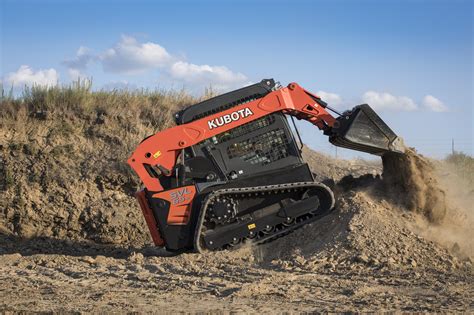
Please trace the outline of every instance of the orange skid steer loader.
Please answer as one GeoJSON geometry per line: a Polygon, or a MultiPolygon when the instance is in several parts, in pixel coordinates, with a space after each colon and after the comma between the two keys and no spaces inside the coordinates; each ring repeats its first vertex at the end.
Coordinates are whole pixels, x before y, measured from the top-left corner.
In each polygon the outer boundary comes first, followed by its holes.
{"type": "Polygon", "coordinates": [[[309,121],[324,133],[333,145],[378,155],[393,152],[404,153],[403,142],[367,104],[359,105],[349,111],[339,114],[320,98],[293,82],[282,88],[272,79],[265,79],[259,83],[215,97],[188,107],[175,114],[176,126],[157,133],[143,140],[127,162],[140,177],[145,187],[136,194],[154,242],[158,246],[162,246],[171,251],[190,251],[219,250],[237,246],[242,243],[264,243],[283,236],[306,224],[315,221],[331,211],[335,202],[333,193],[328,186],[314,181],[314,176],[303,159],[293,131],[290,127],[286,115],[309,121]]]}

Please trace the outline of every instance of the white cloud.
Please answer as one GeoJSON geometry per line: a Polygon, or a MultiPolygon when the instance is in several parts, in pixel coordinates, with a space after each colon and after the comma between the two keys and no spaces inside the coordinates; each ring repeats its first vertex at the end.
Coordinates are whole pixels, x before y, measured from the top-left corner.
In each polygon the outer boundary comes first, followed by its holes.
{"type": "Polygon", "coordinates": [[[340,95],[333,93],[323,91],[319,91],[315,94],[318,96],[325,102],[328,103],[329,106],[333,106],[337,107],[337,106],[342,104],[342,99],[340,95]]]}
{"type": "Polygon", "coordinates": [[[241,73],[237,73],[230,70],[226,67],[222,66],[198,65],[182,61],[174,62],[168,71],[171,77],[180,81],[195,84],[200,84],[211,85],[217,89],[225,89],[236,86],[241,86],[246,84],[248,80],[246,76],[241,73]]]}
{"type": "Polygon", "coordinates": [[[171,55],[167,52],[165,48],[155,43],[150,42],[144,43],[139,43],[134,37],[123,35],[120,41],[114,47],[107,50],[99,56],[105,72],[110,72],[130,74],[138,74],[151,69],[168,66],[173,59],[171,55]]]}
{"type": "Polygon", "coordinates": [[[446,112],[448,111],[448,107],[441,101],[435,97],[431,95],[426,95],[423,99],[423,101],[422,102],[424,107],[432,111],[437,112],[446,112]]]}
{"type": "Polygon", "coordinates": [[[158,44],[152,42],[140,43],[134,37],[123,35],[120,40],[113,47],[102,52],[96,55],[91,54],[89,49],[85,47],[80,47],[76,54],[76,57],[64,61],[63,64],[67,66],[70,77],[74,79],[81,76],[91,62],[95,61],[101,63],[103,68],[104,72],[115,73],[130,75],[136,75],[148,71],[160,71],[162,82],[166,82],[172,85],[179,84],[186,84],[186,88],[196,90],[211,86],[217,90],[226,90],[231,88],[240,87],[251,83],[244,74],[232,71],[228,68],[224,66],[202,65],[194,64],[185,60],[184,57],[170,54],[165,48],[158,44]]]}
{"type": "Polygon", "coordinates": [[[81,46],[77,51],[75,57],[71,59],[67,59],[62,63],[65,65],[69,67],[69,68],[78,69],[86,69],[89,63],[95,58],[93,54],[91,54],[89,49],[87,47],[81,46]]]}
{"type": "Polygon", "coordinates": [[[81,72],[86,69],[91,62],[97,58],[91,53],[89,48],[81,46],[76,53],[75,57],[71,59],[67,59],[63,61],[63,64],[68,67],[68,73],[70,77],[74,80],[80,77],[86,76],[81,72]]]}
{"type": "Polygon", "coordinates": [[[363,102],[368,104],[376,110],[383,110],[406,111],[413,111],[418,109],[417,105],[411,98],[404,96],[395,96],[391,94],[372,91],[368,91],[363,94],[362,99],[363,102]]]}
{"type": "Polygon", "coordinates": [[[32,68],[26,65],[22,65],[16,72],[12,72],[6,75],[5,81],[6,83],[15,87],[31,86],[35,85],[46,86],[53,86],[57,84],[59,79],[59,75],[54,68],[43,70],[33,71],[32,68]]]}

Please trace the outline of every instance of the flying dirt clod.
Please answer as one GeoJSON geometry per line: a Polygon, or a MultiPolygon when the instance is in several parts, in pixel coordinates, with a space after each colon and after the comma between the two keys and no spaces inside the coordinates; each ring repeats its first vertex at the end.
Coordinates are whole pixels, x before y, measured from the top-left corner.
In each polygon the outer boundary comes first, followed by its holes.
{"type": "Polygon", "coordinates": [[[136,193],[154,243],[172,251],[189,251],[220,250],[246,243],[260,244],[274,240],[324,216],[334,208],[335,198],[330,188],[322,183],[315,182],[315,176],[301,156],[301,150],[284,114],[308,121],[324,132],[333,145],[378,155],[404,155],[403,142],[367,104],[358,105],[349,111],[339,114],[320,98],[294,83],[282,88],[272,79],[265,79],[259,83],[221,95],[186,108],[175,115],[176,126],[160,132],[143,140],[127,161],[143,182],[145,189],[136,193]],[[331,116],[330,111],[337,113],[338,117],[331,116]]]}

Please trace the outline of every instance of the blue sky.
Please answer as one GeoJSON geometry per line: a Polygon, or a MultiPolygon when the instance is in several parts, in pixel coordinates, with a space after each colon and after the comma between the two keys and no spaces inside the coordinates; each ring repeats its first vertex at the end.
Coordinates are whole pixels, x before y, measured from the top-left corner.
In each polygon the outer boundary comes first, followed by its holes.
{"type": "MultiPolygon", "coordinates": [[[[450,152],[452,138],[456,149],[473,154],[473,1],[465,1],[196,1],[21,1],[1,0],[1,61],[0,71],[4,85],[45,84],[66,83],[78,76],[92,77],[96,88],[122,87],[184,87],[194,93],[199,93],[209,84],[223,91],[272,77],[284,84],[295,81],[340,109],[348,108],[367,101],[407,143],[427,155],[441,157],[450,152]]],[[[312,125],[301,123],[303,140],[317,150],[334,154],[334,149],[312,125]]],[[[340,149],[338,155],[350,157],[355,155],[340,149]]]]}

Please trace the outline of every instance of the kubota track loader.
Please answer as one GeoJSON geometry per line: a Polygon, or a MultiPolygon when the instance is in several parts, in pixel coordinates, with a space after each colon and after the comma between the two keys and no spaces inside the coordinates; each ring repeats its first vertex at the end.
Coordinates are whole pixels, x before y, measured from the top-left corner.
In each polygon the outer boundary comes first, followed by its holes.
{"type": "Polygon", "coordinates": [[[242,242],[263,243],[280,237],[327,214],[334,206],[335,201],[332,191],[324,184],[315,182],[312,172],[302,158],[300,150],[285,115],[307,120],[323,131],[334,145],[379,155],[389,152],[403,152],[402,141],[367,104],[360,105],[334,118],[328,110],[335,112],[318,96],[307,91],[294,82],[282,88],[271,79],[265,79],[259,83],[221,95],[186,108],[175,115],[176,126],[160,132],[143,140],[128,161],[146,186],[136,194],[155,244],[172,251],[191,251],[218,250],[236,246],[242,242]]]}

